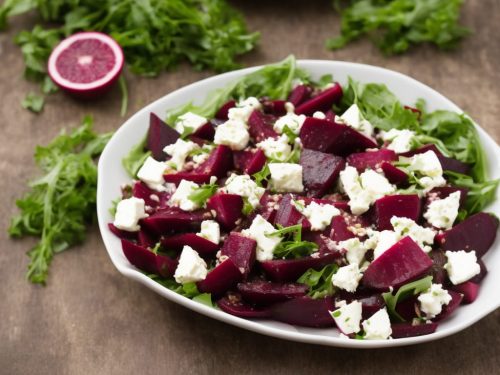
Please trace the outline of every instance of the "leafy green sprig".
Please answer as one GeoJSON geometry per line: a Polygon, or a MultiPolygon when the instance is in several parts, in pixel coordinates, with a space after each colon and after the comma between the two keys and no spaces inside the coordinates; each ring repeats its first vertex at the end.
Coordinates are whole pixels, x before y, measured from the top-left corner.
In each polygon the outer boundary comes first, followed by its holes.
{"type": "Polygon", "coordinates": [[[338,268],[338,264],[331,264],[324,267],[320,270],[309,269],[296,281],[307,285],[310,287],[308,295],[315,299],[321,298],[335,294],[335,289],[332,283],[332,279],[333,275],[337,272],[338,268]]]}

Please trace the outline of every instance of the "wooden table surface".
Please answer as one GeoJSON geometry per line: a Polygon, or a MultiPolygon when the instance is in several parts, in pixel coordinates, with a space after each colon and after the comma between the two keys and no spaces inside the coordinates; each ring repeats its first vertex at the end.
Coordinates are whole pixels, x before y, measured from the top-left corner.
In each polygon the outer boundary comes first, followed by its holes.
{"type": "MultiPolygon", "coordinates": [[[[25,253],[35,242],[30,240],[12,241],[6,234],[9,218],[17,212],[13,202],[26,188],[26,182],[38,172],[31,161],[35,145],[48,143],[64,126],[78,123],[84,114],[93,114],[98,132],[116,130],[124,120],[119,115],[120,97],[117,89],[99,102],[87,103],[77,102],[59,93],[49,98],[44,112],[38,116],[21,109],[20,101],[33,86],[22,79],[23,66],[19,49],[12,44],[12,38],[23,25],[31,25],[32,19],[23,17],[15,20],[9,32],[0,34],[0,70],[2,141],[0,148],[0,189],[2,196],[0,242],[0,374],[194,374],[309,373],[382,374],[401,373],[412,374],[460,372],[470,374],[495,373],[500,367],[500,311],[496,311],[463,332],[437,342],[411,347],[382,350],[347,350],[288,342],[255,334],[210,319],[173,304],[139,284],[123,277],[110,262],[96,227],[91,228],[85,244],[55,257],[46,287],[31,285],[25,279],[27,260],[25,253]]],[[[409,75],[433,87],[455,102],[500,141],[500,68],[500,3],[496,0],[467,0],[463,16],[464,23],[476,31],[455,52],[442,53],[431,47],[419,48],[401,57],[385,58],[368,42],[360,42],[334,53],[323,49],[324,40],[338,31],[338,18],[330,9],[330,1],[254,1],[234,2],[245,14],[251,29],[262,31],[261,47],[241,60],[246,66],[275,62],[292,52],[299,58],[333,59],[360,62],[386,67],[409,75]]],[[[131,101],[128,116],[146,104],[178,88],[212,74],[195,72],[183,65],[178,71],[162,75],[157,79],[145,79],[128,75],[131,101]]]]}

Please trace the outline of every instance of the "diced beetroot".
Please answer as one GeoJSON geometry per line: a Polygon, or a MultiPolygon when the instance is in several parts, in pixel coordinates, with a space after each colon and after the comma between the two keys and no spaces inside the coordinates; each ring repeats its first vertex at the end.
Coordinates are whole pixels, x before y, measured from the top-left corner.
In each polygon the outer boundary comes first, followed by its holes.
{"type": "Polygon", "coordinates": [[[263,308],[257,308],[250,305],[244,302],[239,294],[231,292],[230,293],[217,301],[218,307],[223,311],[229,314],[242,318],[252,319],[263,318],[270,318],[270,313],[269,309],[263,308]]]}
{"type": "Polygon", "coordinates": [[[329,121],[334,122],[335,120],[336,115],[333,110],[328,110],[325,114],[325,120],[329,121]]]}
{"type": "Polygon", "coordinates": [[[303,181],[306,193],[308,196],[317,197],[323,196],[335,183],[339,175],[340,171],[344,169],[345,165],[345,160],[341,157],[309,149],[303,149],[300,158],[300,163],[303,169],[303,181]]]}
{"type": "Polygon", "coordinates": [[[188,140],[193,142],[197,144],[198,146],[202,147],[208,143],[208,141],[202,138],[198,137],[193,134],[190,134],[187,138],[188,140]]]}
{"type": "Polygon", "coordinates": [[[448,280],[446,269],[445,271],[444,266],[447,262],[447,258],[442,250],[432,250],[429,254],[433,262],[433,266],[431,268],[429,274],[433,276],[433,283],[438,284],[444,284],[448,280]]]}
{"type": "Polygon", "coordinates": [[[291,91],[288,97],[287,101],[290,102],[296,107],[298,106],[310,98],[313,90],[311,86],[305,85],[298,85],[291,91]]]}
{"type": "Polygon", "coordinates": [[[421,147],[415,150],[409,151],[400,155],[410,157],[414,155],[424,153],[428,151],[432,151],[436,153],[437,156],[440,161],[443,170],[447,170],[463,174],[468,174],[470,171],[470,166],[460,161],[443,155],[436,146],[432,144],[428,144],[421,147]]]}
{"type": "Polygon", "coordinates": [[[177,261],[165,255],[157,255],[145,248],[126,240],[122,240],[122,247],[124,254],[131,264],[144,271],[162,276],[163,277],[172,277],[177,266],[177,261]]]}
{"type": "Polygon", "coordinates": [[[169,183],[173,183],[177,186],[183,180],[191,181],[200,184],[204,184],[209,183],[211,175],[207,174],[198,173],[190,172],[179,172],[175,173],[164,174],[164,178],[165,182],[169,183]]]}
{"type": "Polygon", "coordinates": [[[286,194],[283,198],[280,204],[279,203],[279,208],[276,214],[274,223],[277,225],[281,225],[284,227],[301,224],[303,230],[309,229],[311,225],[307,218],[300,213],[292,204],[293,196],[290,194],[286,194]]]}
{"type": "Polygon", "coordinates": [[[391,183],[396,185],[400,185],[404,184],[408,182],[408,175],[403,171],[392,164],[388,162],[382,162],[381,167],[382,170],[385,176],[389,181],[391,183]]]}
{"type": "Polygon", "coordinates": [[[251,151],[247,151],[244,150],[240,151],[233,151],[233,164],[235,169],[240,172],[243,172],[248,164],[251,158],[253,158],[253,152],[251,151]]]}
{"type": "Polygon", "coordinates": [[[376,151],[370,151],[359,153],[355,153],[348,156],[346,160],[348,165],[355,167],[359,172],[363,172],[368,168],[376,170],[384,162],[389,162],[394,161],[398,159],[395,152],[391,150],[387,149],[381,149],[376,151]]]}
{"type": "Polygon", "coordinates": [[[303,297],[295,298],[288,301],[277,303],[270,308],[272,318],[282,322],[294,325],[309,327],[331,327],[335,326],[334,321],[329,312],[335,310],[334,298],[328,297],[321,299],[314,299],[305,296],[303,297]]]}
{"type": "Polygon", "coordinates": [[[195,231],[199,230],[202,221],[212,218],[211,217],[210,213],[204,210],[189,212],[184,211],[176,207],[171,207],[157,211],[152,215],[142,220],[142,222],[145,228],[156,234],[165,234],[170,233],[173,231],[195,231]]]}
{"type": "Polygon", "coordinates": [[[231,100],[222,105],[222,107],[216,112],[215,117],[217,119],[224,120],[228,120],[228,115],[229,109],[233,108],[236,106],[236,102],[235,100],[231,100]]]}
{"type": "Polygon", "coordinates": [[[477,263],[479,264],[480,268],[480,273],[469,280],[469,281],[473,282],[477,284],[480,284],[481,282],[486,276],[488,272],[486,267],[482,259],[478,259],[477,263]]]}
{"type": "Polygon", "coordinates": [[[141,229],[138,233],[137,240],[139,245],[145,248],[152,248],[156,245],[157,241],[157,237],[153,235],[143,228],[141,228],[141,229]]]}
{"type": "Polygon", "coordinates": [[[429,270],[432,266],[432,261],[428,255],[408,236],[402,239],[383,253],[369,265],[363,276],[363,284],[368,287],[380,290],[385,290],[391,287],[398,287],[414,279],[429,270]]]}
{"type": "Polygon", "coordinates": [[[327,229],[322,232],[318,231],[308,231],[302,234],[302,238],[304,241],[315,242],[318,246],[318,250],[317,250],[320,254],[333,252],[333,253],[337,254],[337,257],[341,257],[344,253],[339,250],[337,250],[335,245],[329,237],[329,229],[327,229]]]}
{"type": "Polygon", "coordinates": [[[339,101],[343,95],[343,91],[341,85],[335,82],[334,86],[323,91],[314,97],[302,103],[295,108],[295,114],[302,114],[310,116],[317,111],[321,111],[325,112],[332,108],[333,104],[339,101]]]}
{"type": "Polygon", "coordinates": [[[160,201],[161,196],[165,195],[165,193],[152,190],[147,185],[140,181],[139,181],[134,184],[132,194],[134,197],[139,198],[144,200],[146,206],[157,207],[160,201]],[[156,198],[151,198],[156,195],[156,198]]]}
{"type": "Polygon", "coordinates": [[[261,280],[252,281],[238,284],[237,289],[245,300],[252,303],[264,305],[282,301],[303,296],[307,293],[309,288],[306,285],[297,283],[278,283],[261,280]]]}
{"type": "Polygon", "coordinates": [[[463,295],[457,292],[450,290],[448,292],[452,298],[449,304],[443,306],[442,311],[442,312],[432,320],[436,322],[440,321],[448,317],[449,316],[458,308],[462,301],[463,297],[463,295]]]}
{"type": "Polygon", "coordinates": [[[391,325],[392,331],[392,337],[396,339],[399,338],[405,338],[410,337],[421,336],[431,334],[435,332],[438,326],[438,323],[429,323],[425,324],[413,325],[410,323],[396,323],[391,325]]]}
{"type": "Polygon", "coordinates": [[[282,195],[272,195],[267,192],[265,192],[260,200],[260,207],[256,210],[256,214],[260,214],[264,219],[271,223],[275,222],[276,215],[278,208],[281,203],[282,199],[282,195]]]}
{"type": "Polygon", "coordinates": [[[167,237],[163,237],[161,240],[162,245],[169,249],[173,250],[178,251],[182,250],[185,245],[189,246],[196,251],[201,255],[210,255],[216,253],[220,246],[194,233],[185,233],[167,237]]]}
{"type": "Polygon", "coordinates": [[[392,230],[393,227],[390,221],[393,216],[409,218],[416,222],[419,220],[421,211],[421,201],[419,196],[415,194],[408,194],[404,195],[391,195],[385,196],[377,200],[374,205],[375,213],[375,220],[379,231],[386,230],[392,230]]]}
{"type": "Polygon", "coordinates": [[[195,132],[192,133],[193,136],[206,140],[210,141],[214,141],[213,140],[215,133],[215,129],[213,125],[209,122],[207,122],[207,123],[198,128],[195,132]]]}
{"type": "Polygon", "coordinates": [[[243,206],[243,200],[241,196],[234,194],[230,194],[218,193],[213,196],[209,199],[207,203],[207,207],[211,210],[215,210],[216,214],[215,218],[218,223],[222,225],[224,229],[228,231],[232,229],[236,226],[236,221],[243,216],[242,212],[243,206]]]}
{"type": "Polygon", "coordinates": [[[113,223],[108,223],[108,227],[112,233],[116,236],[121,239],[135,240],[137,237],[138,232],[132,232],[121,230],[115,227],[113,223]]]}
{"type": "Polygon", "coordinates": [[[286,115],[287,111],[285,107],[286,101],[282,100],[263,100],[262,103],[264,113],[269,114],[271,114],[275,116],[282,116],[286,115]]]}
{"type": "Polygon", "coordinates": [[[464,206],[466,202],[468,193],[468,189],[464,188],[457,187],[451,186],[444,186],[442,187],[438,187],[434,188],[427,194],[426,201],[426,207],[432,201],[436,199],[444,199],[453,193],[460,191],[460,207],[464,206]]]}
{"type": "Polygon", "coordinates": [[[194,173],[205,174],[205,175],[214,176],[219,177],[217,178],[225,177],[228,171],[232,169],[233,165],[233,159],[232,152],[230,148],[224,145],[220,145],[215,148],[210,155],[206,161],[202,163],[199,167],[195,168],[194,173]]]}
{"type": "Polygon", "coordinates": [[[258,149],[254,151],[239,151],[233,152],[234,165],[237,170],[249,175],[254,174],[262,170],[267,159],[264,153],[261,149],[258,149]]]}
{"type": "Polygon", "coordinates": [[[250,272],[255,262],[256,256],[256,241],[240,234],[241,233],[231,232],[225,241],[221,250],[221,255],[229,257],[240,270],[242,269],[244,278],[246,278],[250,272]]]}
{"type": "Polygon", "coordinates": [[[159,161],[165,161],[167,156],[163,151],[164,147],[171,144],[175,143],[180,136],[180,134],[174,129],[169,126],[163,121],[155,114],[152,111],[150,114],[150,123],[147,138],[147,149],[151,151],[153,158],[159,161]]]}
{"type": "Polygon", "coordinates": [[[335,241],[344,241],[355,237],[354,233],[348,229],[349,225],[348,224],[343,216],[339,215],[332,218],[331,227],[330,238],[335,241]]]}
{"type": "Polygon", "coordinates": [[[198,290],[203,293],[211,293],[214,295],[219,295],[223,294],[239,282],[242,278],[242,274],[231,258],[228,258],[210,271],[205,279],[197,283],[198,290]]]}
{"type": "Polygon", "coordinates": [[[322,268],[327,265],[334,263],[338,255],[337,253],[329,252],[327,253],[317,253],[320,255],[316,257],[307,257],[296,259],[291,259],[285,260],[281,259],[265,261],[260,263],[261,266],[264,271],[272,280],[280,282],[294,282],[305,272],[310,268],[316,269],[317,270],[322,268]]]}
{"type": "Polygon", "coordinates": [[[418,307],[418,301],[417,296],[410,296],[410,297],[398,302],[395,309],[398,314],[406,321],[410,321],[410,322],[415,318],[417,317],[416,307],[418,307]]]}
{"type": "Polygon", "coordinates": [[[463,250],[468,251],[475,250],[478,258],[480,258],[488,251],[495,240],[498,227],[498,219],[491,215],[486,213],[477,213],[451,228],[440,235],[436,236],[438,242],[443,250],[448,251],[456,251],[463,250]]]}
{"type": "Polygon", "coordinates": [[[345,132],[342,140],[340,144],[336,145],[336,148],[332,152],[336,154],[342,155],[346,155],[350,154],[354,152],[358,152],[363,151],[370,148],[374,148],[378,147],[377,143],[373,139],[366,136],[359,132],[353,128],[346,126],[345,132]]]}
{"type": "Polygon", "coordinates": [[[464,282],[464,283],[452,286],[452,290],[456,292],[461,293],[463,296],[462,304],[467,304],[471,303],[475,301],[479,293],[479,285],[475,283],[470,281],[469,281],[464,282]]]}
{"type": "Polygon", "coordinates": [[[255,109],[250,116],[248,121],[249,129],[248,129],[250,136],[255,143],[260,142],[268,138],[277,138],[278,134],[274,131],[273,126],[277,118],[274,116],[265,114],[255,109]]]}
{"type": "Polygon", "coordinates": [[[370,296],[366,297],[364,297],[357,300],[362,303],[362,315],[363,319],[367,319],[369,318],[378,311],[385,305],[385,302],[383,298],[380,294],[370,296]]]}

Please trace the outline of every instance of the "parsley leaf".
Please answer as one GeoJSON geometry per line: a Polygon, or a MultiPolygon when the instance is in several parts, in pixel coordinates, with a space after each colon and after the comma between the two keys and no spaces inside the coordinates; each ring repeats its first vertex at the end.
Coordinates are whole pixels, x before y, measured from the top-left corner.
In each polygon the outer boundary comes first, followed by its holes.
{"type": "Polygon", "coordinates": [[[92,131],[92,120],[89,116],[83,120],[82,125],[68,134],[63,132],[48,145],[44,147],[38,146],[35,153],[35,161],[44,174],[30,183],[31,190],[21,199],[16,202],[21,212],[18,216],[14,217],[9,228],[9,234],[14,237],[35,236],[40,238],[39,243],[29,251],[30,261],[28,268],[27,277],[31,282],[44,284],[47,278],[49,266],[54,255],[78,243],[82,242],[85,237],[86,225],[94,219],[96,202],[97,170],[94,160],[102,151],[110,137],[111,133],[98,135],[92,131]]]}
{"type": "Polygon", "coordinates": [[[332,276],[337,272],[338,268],[338,264],[331,264],[326,266],[320,270],[308,269],[297,281],[297,282],[305,284],[309,286],[309,296],[315,299],[333,295],[335,293],[335,289],[332,283],[332,276]]]}
{"type": "Polygon", "coordinates": [[[44,106],[44,100],[43,96],[36,95],[35,93],[31,92],[24,98],[24,99],[21,104],[23,108],[24,108],[36,113],[41,112],[44,106]]]}
{"type": "Polygon", "coordinates": [[[200,186],[200,187],[193,190],[193,191],[188,197],[191,201],[195,203],[199,206],[202,207],[206,204],[207,200],[215,194],[219,186],[215,183],[213,184],[204,184],[200,186]]]}

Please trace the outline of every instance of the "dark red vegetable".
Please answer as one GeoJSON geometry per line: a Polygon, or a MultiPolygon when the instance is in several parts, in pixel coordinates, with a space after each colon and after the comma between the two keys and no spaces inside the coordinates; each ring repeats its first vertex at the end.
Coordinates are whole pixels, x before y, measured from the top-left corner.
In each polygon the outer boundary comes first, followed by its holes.
{"type": "Polygon", "coordinates": [[[142,223],[145,228],[156,234],[165,234],[170,233],[173,231],[198,231],[203,220],[211,219],[210,213],[204,210],[189,212],[184,211],[176,207],[170,207],[158,211],[147,218],[143,219],[142,223]]]}
{"type": "Polygon", "coordinates": [[[115,227],[113,223],[108,223],[108,227],[113,234],[119,238],[122,239],[134,240],[137,239],[137,233],[139,232],[132,232],[121,230],[115,227]]]}
{"type": "Polygon", "coordinates": [[[185,245],[189,246],[196,251],[201,255],[212,255],[216,253],[219,249],[219,245],[215,243],[193,233],[185,233],[181,234],[177,234],[173,236],[163,237],[161,240],[162,245],[169,249],[173,250],[178,251],[182,250],[185,245]]]}
{"type": "Polygon", "coordinates": [[[334,104],[340,100],[343,94],[342,88],[339,83],[335,83],[334,86],[323,91],[314,97],[302,103],[295,108],[295,114],[302,114],[310,116],[315,112],[320,111],[325,112],[332,108],[333,104],[334,104]]]}
{"type": "Polygon", "coordinates": [[[164,178],[165,182],[169,183],[173,183],[177,186],[183,180],[191,181],[200,184],[204,184],[209,183],[211,175],[207,174],[190,172],[179,172],[175,173],[164,174],[164,178]]]}
{"type": "Polygon", "coordinates": [[[267,99],[261,101],[264,113],[269,114],[271,114],[275,116],[282,116],[286,115],[287,111],[285,107],[286,101],[284,100],[267,100],[267,99]]]}
{"type": "Polygon", "coordinates": [[[138,181],[133,185],[132,195],[137,198],[143,199],[145,201],[145,205],[151,207],[157,207],[160,202],[160,198],[165,195],[165,193],[152,190],[147,185],[140,181],[138,181]],[[152,196],[156,196],[157,199],[153,198],[152,200],[152,196]]]}
{"type": "Polygon", "coordinates": [[[255,262],[256,256],[256,241],[240,234],[241,233],[231,232],[225,241],[221,250],[221,255],[229,257],[240,270],[242,270],[243,277],[246,278],[250,272],[255,262]]]}
{"type": "Polygon", "coordinates": [[[248,129],[250,136],[255,143],[260,142],[268,138],[277,138],[278,134],[273,130],[273,125],[277,119],[275,116],[265,114],[255,109],[250,116],[248,122],[248,129]]]}
{"type": "Polygon", "coordinates": [[[443,155],[436,146],[432,144],[428,144],[421,147],[417,149],[401,154],[403,156],[410,157],[414,155],[424,153],[428,151],[432,151],[435,152],[442,166],[443,170],[447,170],[463,174],[468,174],[470,171],[470,166],[460,161],[443,155]]]}
{"type": "Polygon", "coordinates": [[[341,157],[309,149],[303,149],[300,158],[300,163],[303,169],[303,182],[305,189],[306,196],[316,197],[320,197],[326,194],[327,191],[333,187],[339,175],[340,171],[344,169],[345,165],[345,160],[341,157]]]}
{"type": "Polygon", "coordinates": [[[257,308],[250,305],[244,302],[239,294],[231,292],[225,296],[217,301],[218,307],[223,311],[229,314],[239,317],[249,319],[270,318],[270,313],[269,309],[265,308],[257,308]]]}
{"type": "Polygon", "coordinates": [[[402,185],[408,182],[408,175],[403,171],[392,164],[388,162],[382,162],[381,164],[381,168],[385,176],[388,180],[391,183],[397,185],[402,185]]]}
{"type": "Polygon", "coordinates": [[[231,258],[228,258],[210,271],[205,279],[197,283],[198,290],[203,293],[210,293],[214,295],[220,295],[224,293],[239,282],[242,278],[242,274],[231,258]]]}
{"type": "Polygon", "coordinates": [[[392,230],[393,227],[390,221],[393,216],[408,218],[416,222],[419,220],[421,211],[421,201],[419,196],[415,194],[406,194],[404,195],[391,195],[385,196],[377,200],[374,205],[375,219],[376,224],[379,231],[386,230],[392,230]]]}
{"type": "Polygon", "coordinates": [[[354,153],[348,156],[346,160],[347,164],[356,168],[358,172],[362,172],[369,168],[374,170],[380,167],[383,162],[389,162],[397,160],[398,158],[395,152],[391,150],[387,149],[382,149],[374,151],[368,151],[360,153],[354,153]]]}
{"type": "Polygon", "coordinates": [[[228,120],[228,115],[229,109],[233,108],[236,106],[236,102],[235,100],[231,100],[222,105],[222,107],[216,112],[215,117],[217,119],[224,120],[228,120]]]}
{"type": "Polygon", "coordinates": [[[335,323],[329,312],[336,308],[332,297],[326,297],[322,299],[314,299],[305,296],[303,297],[295,298],[288,301],[277,303],[270,308],[272,318],[282,322],[294,325],[309,327],[331,327],[335,326],[335,323]]]}
{"type": "Polygon", "coordinates": [[[311,86],[305,85],[298,85],[291,91],[288,97],[287,101],[290,102],[296,107],[308,100],[311,96],[313,90],[311,86]]]}
{"type": "Polygon", "coordinates": [[[457,187],[451,186],[444,186],[442,187],[438,187],[434,188],[427,194],[426,199],[426,206],[433,200],[438,199],[444,199],[453,193],[460,191],[460,206],[462,209],[466,202],[468,193],[468,189],[464,188],[457,187]]]}
{"type": "Polygon", "coordinates": [[[206,161],[192,171],[196,174],[203,174],[211,176],[215,176],[219,178],[226,177],[227,172],[232,169],[233,165],[233,158],[231,149],[228,147],[223,145],[219,145],[212,152],[206,161]]]}
{"type": "Polygon", "coordinates": [[[310,229],[311,225],[307,218],[300,213],[295,207],[292,203],[293,197],[290,193],[282,197],[283,198],[280,203],[274,221],[275,225],[281,225],[284,227],[301,224],[303,230],[310,229]]]}
{"type": "Polygon", "coordinates": [[[241,172],[246,173],[244,174],[252,175],[262,170],[267,159],[264,153],[261,149],[258,149],[254,151],[239,151],[233,152],[233,157],[235,168],[241,172]]]}
{"type": "Polygon", "coordinates": [[[243,206],[243,200],[241,196],[234,194],[217,193],[208,200],[207,204],[207,208],[216,212],[215,219],[225,230],[229,230],[233,229],[236,225],[237,220],[243,216],[242,212],[243,206]]]}
{"type": "Polygon", "coordinates": [[[469,304],[475,301],[479,293],[479,285],[471,281],[467,281],[461,284],[455,285],[454,284],[451,288],[452,290],[459,293],[463,295],[462,303],[465,304],[469,304]]]}
{"type": "Polygon", "coordinates": [[[463,297],[463,295],[457,292],[455,292],[451,290],[448,291],[448,292],[452,298],[448,305],[444,305],[440,314],[433,319],[435,322],[443,320],[452,314],[458,308],[462,301],[463,297]]]}
{"type": "Polygon", "coordinates": [[[213,141],[213,140],[215,133],[215,129],[212,123],[211,122],[207,122],[207,123],[203,125],[197,129],[192,134],[192,136],[209,141],[213,141]]]}
{"type": "Polygon", "coordinates": [[[263,305],[269,304],[303,296],[307,293],[309,288],[306,285],[297,283],[279,283],[262,280],[256,280],[238,284],[237,288],[244,300],[245,300],[251,303],[263,305]]]}
{"type": "Polygon", "coordinates": [[[391,337],[396,338],[403,338],[419,336],[431,334],[435,332],[438,326],[438,323],[430,323],[415,325],[410,324],[412,323],[396,323],[391,325],[392,331],[391,337]]]}
{"type": "Polygon", "coordinates": [[[150,114],[150,121],[146,144],[147,149],[151,151],[153,158],[159,161],[165,161],[167,156],[163,151],[164,147],[171,144],[175,143],[180,136],[180,134],[174,129],[169,126],[164,122],[155,114],[152,111],[150,114]]]}
{"type": "Polygon", "coordinates": [[[154,248],[154,247],[158,241],[158,237],[150,233],[142,227],[141,229],[138,233],[137,237],[137,241],[139,245],[145,248],[154,248]]]}
{"type": "Polygon", "coordinates": [[[177,261],[165,255],[157,255],[145,248],[126,240],[122,239],[122,247],[124,254],[131,264],[144,271],[165,277],[172,277],[177,266],[177,261]]]}

